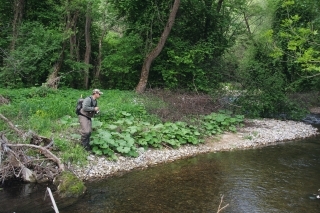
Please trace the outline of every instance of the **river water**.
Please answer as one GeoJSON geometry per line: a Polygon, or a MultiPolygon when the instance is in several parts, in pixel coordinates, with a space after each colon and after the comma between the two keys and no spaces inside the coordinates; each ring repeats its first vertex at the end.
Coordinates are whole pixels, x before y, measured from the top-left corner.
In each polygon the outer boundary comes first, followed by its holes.
{"type": "MultiPolygon", "coordinates": [[[[320,213],[320,201],[315,195],[320,187],[320,136],[279,144],[261,148],[204,154],[187,159],[180,160],[167,164],[160,165],[143,170],[138,170],[119,176],[100,181],[85,183],[88,188],[86,194],[76,203],[68,207],[60,209],[60,213],[66,213],[75,212],[79,213],[162,212],[174,213],[179,212],[217,212],[222,196],[223,196],[221,207],[228,205],[222,212],[227,213],[300,213],[320,213]]],[[[16,207],[15,212],[49,212],[42,205],[31,200],[44,198],[44,192],[39,193],[40,189],[36,190],[37,196],[32,193],[16,193],[6,188],[0,191],[0,197],[1,203],[9,203],[12,207],[16,207]],[[28,209],[19,205],[23,201],[30,200],[28,209]]],[[[6,212],[2,207],[0,212],[6,212]]]]}

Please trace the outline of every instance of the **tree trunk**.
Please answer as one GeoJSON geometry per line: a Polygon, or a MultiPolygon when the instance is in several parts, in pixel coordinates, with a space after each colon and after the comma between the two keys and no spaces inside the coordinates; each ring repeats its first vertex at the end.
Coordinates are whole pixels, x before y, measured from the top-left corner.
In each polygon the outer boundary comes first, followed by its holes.
{"type": "MultiPolygon", "coordinates": [[[[102,56],[102,46],[103,40],[107,31],[107,27],[106,20],[107,22],[106,14],[106,10],[103,10],[102,19],[102,27],[103,27],[101,35],[98,42],[98,51],[97,62],[96,66],[95,79],[99,79],[100,74],[101,70],[102,56]]],[[[107,5],[107,2],[104,3],[107,5]]]]}
{"type": "MultiPolygon", "coordinates": [[[[54,64],[52,68],[52,71],[48,77],[46,82],[45,84],[47,87],[56,89],[58,88],[58,84],[60,79],[60,77],[58,77],[58,74],[61,68],[64,58],[64,53],[67,43],[67,41],[64,41],[62,45],[62,49],[61,51],[58,59],[54,64]]],[[[69,26],[65,27],[68,28],[68,27],[69,26]]],[[[67,28],[66,31],[67,33],[67,28]]]]}
{"type": "Polygon", "coordinates": [[[163,32],[157,45],[147,56],[144,61],[143,66],[141,72],[140,80],[136,88],[136,93],[143,93],[145,90],[147,84],[149,73],[150,67],[154,59],[160,54],[169,35],[175,20],[176,15],[179,8],[180,2],[180,0],[175,0],[172,8],[166,25],[163,32]]]}
{"type": "Polygon", "coordinates": [[[22,19],[24,12],[25,4],[25,0],[14,0],[13,7],[14,14],[12,26],[13,31],[12,34],[12,39],[10,47],[10,49],[12,52],[15,48],[16,40],[17,40],[19,27],[22,21],[22,19]]]}
{"type": "Polygon", "coordinates": [[[106,32],[106,30],[104,30],[101,35],[100,40],[99,38],[98,51],[97,62],[95,75],[95,79],[99,79],[100,74],[101,70],[102,56],[102,44],[104,36],[106,32]]]}
{"type": "Polygon", "coordinates": [[[92,21],[91,16],[91,2],[89,2],[87,6],[86,18],[85,31],[86,50],[85,52],[84,63],[87,65],[84,71],[84,85],[86,89],[88,89],[89,83],[89,70],[90,64],[91,46],[91,39],[90,35],[91,21],[92,21]]]}
{"type": "Polygon", "coordinates": [[[218,2],[216,11],[219,13],[220,13],[222,6],[224,0],[219,0],[218,2]]]}
{"type": "MultiPolygon", "coordinates": [[[[72,30],[71,31],[71,34],[69,39],[70,47],[70,56],[73,58],[77,58],[78,60],[78,53],[79,51],[77,45],[77,36],[76,38],[77,30],[76,25],[77,23],[79,12],[77,11],[73,13],[70,11],[68,12],[67,25],[67,30],[72,30]]],[[[69,31],[65,31],[67,32],[69,31]]]]}
{"type": "Polygon", "coordinates": [[[58,60],[54,63],[52,70],[52,71],[48,77],[46,82],[45,85],[51,88],[56,88],[58,87],[58,83],[60,78],[58,76],[60,70],[64,59],[64,52],[67,47],[67,42],[69,37],[70,47],[70,52],[71,58],[74,54],[74,50],[76,46],[76,41],[75,36],[76,30],[72,28],[76,28],[74,27],[78,18],[78,14],[77,10],[73,15],[71,15],[71,11],[68,11],[68,13],[65,19],[65,26],[64,35],[68,35],[70,30],[73,30],[73,34],[68,37],[63,41],[62,45],[62,49],[59,56],[58,60]]]}
{"type": "Polygon", "coordinates": [[[252,32],[250,27],[248,15],[247,17],[246,12],[243,12],[244,20],[247,30],[248,38],[249,36],[250,41],[252,41],[254,46],[257,46],[257,43],[256,43],[252,32]]]}
{"type": "Polygon", "coordinates": [[[247,30],[248,33],[250,38],[252,37],[252,33],[250,27],[249,21],[247,16],[245,12],[243,12],[244,19],[247,30]]]}

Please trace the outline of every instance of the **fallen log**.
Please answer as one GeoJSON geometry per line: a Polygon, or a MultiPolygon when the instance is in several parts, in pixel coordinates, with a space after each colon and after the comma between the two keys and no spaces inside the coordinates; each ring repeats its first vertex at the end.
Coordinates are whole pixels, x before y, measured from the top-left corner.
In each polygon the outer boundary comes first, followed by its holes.
{"type": "Polygon", "coordinates": [[[34,148],[40,150],[43,155],[55,162],[58,166],[60,171],[65,171],[65,169],[64,165],[59,158],[47,149],[47,148],[31,144],[6,144],[6,146],[11,147],[25,147],[34,148]]]}
{"type": "MultiPolygon", "coordinates": [[[[57,172],[58,173],[65,171],[64,165],[58,157],[52,153],[49,149],[53,144],[53,140],[36,134],[30,131],[25,132],[17,128],[10,120],[0,113],[0,118],[5,121],[12,130],[25,142],[30,137],[30,144],[22,143],[18,144],[14,143],[10,143],[6,137],[5,137],[4,133],[0,132],[0,151],[2,150],[5,152],[2,154],[10,153],[10,160],[7,167],[1,165],[0,176],[0,181],[4,181],[8,177],[12,176],[19,177],[21,176],[25,182],[34,182],[38,181],[35,172],[28,168],[27,164],[30,164],[30,160],[24,160],[27,159],[31,159],[24,152],[18,151],[17,147],[18,148],[29,148],[36,149],[49,160],[57,164],[59,168],[57,172]],[[18,174],[14,171],[19,168],[18,174]]],[[[0,164],[3,164],[0,159],[0,164]]]]}
{"type": "MultiPolygon", "coordinates": [[[[26,156],[24,152],[18,152],[17,150],[13,150],[13,148],[20,148],[18,147],[27,148],[31,148],[39,150],[41,154],[45,156],[47,159],[52,161],[57,164],[58,168],[59,168],[57,172],[58,173],[59,173],[66,170],[65,169],[64,165],[59,158],[45,147],[35,145],[31,144],[11,144],[8,140],[3,133],[0,132],[0,145],[2,151],[3,149],[3,154],[8,153],[9,164],[11,164],[11,167],[15,168],[19,167],[20,169],[17,176],[14,172],[16,170],[9,167],[1,167],[2,169],[8,168],[12,170],[7,171],[0,171],[0,174],[8,174],[6,176],[11,176],[10,171],[14,173],[14,176],[19,177],[21,176],[25,182],[34,182],[38,181],[35,174],[31,169],[27,168],[27,164],[30,164],[30,160],[27,161],[23,159],[31,159],[27,156],[26,156]]],[[[2,181],[4,181],[6,177],[2,175],[2,181]]]]}
{"type": "Polygon", "coordinates": [[[65,198],[65,197],[77,199],[85,193],[86,189],[84,183],[71,172],[65,171],[65,167],[62,161],[53,153],[49,149],[54,143],[53,139],[49,139],[38,135],[30,131],[26,133],[17,128],[12,122],[0,113],[0,118],[6,122],[23,140],[25,142],[28,137],[30,137],[30,144],[27,143],[10,143],[2,131],[0,134],[0,181],[4,182],[5,178],[13,176],[18,177],[22,177],[25,182],[39,182],[36,173],[41,168],[47,172],[47,178],[49,175],[57,187],[57,192],[60,198],[65,198]],[[25,149],[33,149],[38,150],[40,154],[46,157],[46,159],[39,163],[40,159],[27,155],[25,149]],[[57,165],[52,168],[48,168],[48,165],[42,166],[43,162],[48,161],[52,161],[57,165]],[[55,175],[52,175],[52,170],[54,170],[55,175]]]}

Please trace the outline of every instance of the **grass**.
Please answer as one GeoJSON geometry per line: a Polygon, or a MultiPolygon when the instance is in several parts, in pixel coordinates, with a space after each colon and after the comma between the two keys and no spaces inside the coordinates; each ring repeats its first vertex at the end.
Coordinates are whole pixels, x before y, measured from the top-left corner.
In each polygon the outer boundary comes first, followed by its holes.
{"type": "MultiPolygon", "coordinates": [[[[235,130],[234,126],[239,120],[216,114],[204,117],[218,109],[208,96],[196,94],[173,93],[169,91],[157,91],[140,95],[133,91],[105,90],[98,102],[100,109],[100,114],[93,119],[93,132],[92,143],[99,147],[96,153],[113,155],[113,148],[126,155],[136,156],[136,146],[161,146],[158,136],[161,134],[168,146],[177,147],[186,143],[198,144],[202,141],[199,135],[218,134],[225,130],[230,123],[235,130]],[[163,132],[154,135],[151,130],[161,128],[163,132]],[[117,126],[116,130],[108,129],[117,126]],[[137,144],[132,143],[137,138],[137,144]],[[101,142],[98,138],[105,138],[101,142]],[[204,121],[200,121],[201,115],[204,121]],[[217,123],[221,123],[219,128],[217,123]],[[121,126],[122,121],[125,125],[121,126]],[[187,122],[179,122],[187,120],[187,122]]],[[[64,162],[82,165],[86,164],[87,153],[80,144],[79,124],[75,109],[78,98],[91,95],[91,90],[60,89],[56,90],[40,87],[36,88],[0,90],[0,111],[4,115],[18,128],[26,132],[30,130],[41,136],[54,139],[54,150],[64,162]]],[[[9,140],[19,143],[23,142],[4,121],[0,119],[0,125],[9,140]]]]}
{"type": "MultiPolygon", "coordinates": [[[[0,113],[10,120],[16,127],[25,132],[32,131],[39,135],[54,139],[55,143],[56,152],[64,162],[71,162],[82,165],[85,164],[88,153],[80,145],[79,125],[77,116],[74,112],[77,100],[81,96],[85,97],[91,95],[91,90],[86,91],[82,90],[68,89],[64,89],[54,90],[41,87],[36,88],[20,89],[0,89],[0,95],[2,102],[0,102],[0,113]]],[[[122,116],[122,112],[128,112],[139,119],[153,123],[161,121],[156,115],[149,114],[145,111],[147,103],[151,103],[153,109],[155,106],[154,101],[148,101],[149,97],[145,96],[139,96],[132,91],[106,90],[98,101],[100,109],[100,113],[94,120],[93,128],[100,120],[112,122],[117,120],[122,116]]],[[[11,142],[19,143],[23,143],[22,139],[17,137],[14,131],[8,127],[8,124],[0,119],[0,127],[11,142]]],[[[161,105],[159,99],[156,105],[161,105]]]]}

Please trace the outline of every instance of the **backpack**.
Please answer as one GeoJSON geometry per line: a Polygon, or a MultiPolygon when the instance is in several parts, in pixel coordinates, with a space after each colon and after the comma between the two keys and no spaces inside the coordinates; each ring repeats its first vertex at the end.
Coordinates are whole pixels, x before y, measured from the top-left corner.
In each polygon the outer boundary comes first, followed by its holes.
{"type": "MultiPolygon", "coordinates": [[[[82,108],[82,104],[84,99],[82,97],[82,95],[80,99],[78,99],[75,111],[76,115],[82,115],[80,111],[82,108]]],[[[90,95],[91,102],[91,106],[93,106],[93,104],[91,96],[90,95]]]]}

